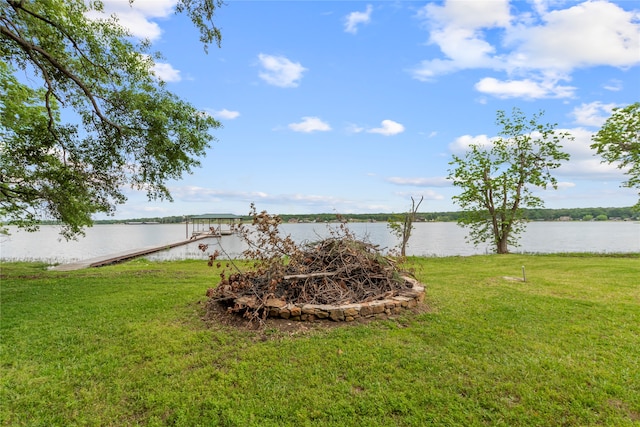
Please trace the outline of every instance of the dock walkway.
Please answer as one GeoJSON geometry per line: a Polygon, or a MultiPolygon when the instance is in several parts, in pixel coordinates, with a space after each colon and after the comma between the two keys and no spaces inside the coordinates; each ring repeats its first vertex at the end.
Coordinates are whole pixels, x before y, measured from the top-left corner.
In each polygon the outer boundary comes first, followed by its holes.
{"type": "Polygon", "coordinates": [[[93,267],[99,267],[121,262],[154,253],[191,243],[204,239],[217,236],[209,234],[193,236],[191,239],[157,246],[152,246],[125,251],[114,254],[105,255],[88,259],[70,263],[62,264],[52,267],[51,270],[58,271],[70,271],[83,269],[93,267]]]}

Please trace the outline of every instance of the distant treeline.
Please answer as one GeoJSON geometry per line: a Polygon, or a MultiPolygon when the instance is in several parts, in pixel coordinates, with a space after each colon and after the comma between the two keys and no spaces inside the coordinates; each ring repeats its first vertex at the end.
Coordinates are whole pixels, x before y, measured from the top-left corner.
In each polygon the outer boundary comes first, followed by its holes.
{"type": "MultiPolygon", "coordinates": [[[[600,207],[594,208],[548,209],[524,209],[526,219],[533,221],[574,221],[627,220],[640,219],[640,213],[635,211],[630,207],[611,207],[605,208],[600,207]]],[[[341,214],[332,213],[325,213],[321,214],[285,214],[279,215],[284,222],[335,222],[341,219],[353,222],[386,222],[397,217],[398,213],[341,214]]],[[[101,220],[95,222],[98,224],[133,222],[162,223],[184,223],[186,216],[170,216],[166,217],[157,217],[139,218],[124,220],[101,220]]],[[[417,213],[417,222],[433,221],[446,222],[457,221],[463,212],[433,212],[429,213],[417,213]]]]}

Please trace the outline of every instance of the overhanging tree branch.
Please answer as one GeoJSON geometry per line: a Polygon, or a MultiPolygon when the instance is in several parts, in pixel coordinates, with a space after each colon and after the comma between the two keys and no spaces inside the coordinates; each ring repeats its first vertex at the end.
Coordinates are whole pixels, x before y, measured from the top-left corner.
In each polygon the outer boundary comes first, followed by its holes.
{"type": "MultiPolygon", "coordinates": [[[[0,33],[5,36],[13,40],[19,45],[34,59],[34,64],[46,75],[46,69],[31,53],[36,52],[40,55],[51,65],[75,83],[83,92],[91,104],[96,115],[104,122],[117,129],[119,135],[123,129],[118,125],[104,116],[96,100],[92,91],[85,85],[81,79],[60,63],[51,55],[46,51],[38,46],[31,43],[8,30],[5,26],[0,26],[0,33]]],[[[50,79],[46,79],[49,91],[54,92],[50,79]]]]}
{"type": "MultiPolygon", "coordinates": [[[[102,9],[100,0],[39,1],[0,0],[0,125],[2,145],[11,149],[0,149],[2,181],[0,185],[0,221],[32,229],[40,218],[54,218],[67,225],[62,234],[69,237],[81,232],[83,227],[92,223],[91,214],[98,212],[111,212],[126,199],[122,189],[129,187],[144,189],[150,198],[172,199],[165,182],[169,179],[176,179],[199,164],[198,158],[215,139],[209,132],[221,125],[211,116],[199,115],[196,108],[167,91],[163,83],[155,79],[144,56],[148,53],[148,42],[135,43],[128,38],[130,34],[114,20],[89,20],[86,11],[102,9]],[[18,69],[29,72],[28,83],[23,83],[16,75],[18,69]],[[80,117],[64,124],[62,111],[71,111],[71,117],[80,117]],[[36,89],[33,83],[37,78],[42,88],[36,89]]],[[[208,41],[219,40],[219,33],[211,21],[217,0],[177,0],[181,10],[187,12],[201,32],[211,26],[208,41]]]]}

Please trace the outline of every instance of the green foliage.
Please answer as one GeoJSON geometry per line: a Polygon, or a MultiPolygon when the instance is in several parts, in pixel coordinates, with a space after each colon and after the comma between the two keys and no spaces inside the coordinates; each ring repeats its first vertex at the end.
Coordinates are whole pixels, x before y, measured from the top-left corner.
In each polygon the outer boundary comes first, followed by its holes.
{"type": "MultiPolygon", "coordinates": [[[[122,189],[129,187],[145,190],[150,199],[172,199],[165,182],[177,179],[199,165],[199,159],[214,138],[209,131],[220,126],[216,120],[169,92],[153,72],[154,61],[159,55],[150,53],[148,41],[136,43],[114,17],[101,20],[88,19],[87,12],[103,9],[100,1],[60,0],[19,1],[5,0],[0,2],[0,217],[8,223],[34,230],[40,218],[58,220],[66,226],[63,233],[68,238],[83,232],[82,228],[92,223],[92,214],[99,212],[109,213],[126,200],[122,189]],[[17,77],[27,74],[28,80],[17,77]]],[[[180,9],[194,18],[205,42],[219,41],[220,35],[210,22],[218,0],[190,1],[179,1],[180,9]]]]}
{"type": "Polygon", "coordinates": [[[401,238],[403,225],[404,225],[405,215],[401,214],[391,214],[388,219],[388,223],[387,226],[396,237],[401,238]]]}
{"type": "Polygon", "coordinates": [[[573,220],[589,220],[599,215],[605,215],[609,218],[624,219],[632,219],[638,216],[632,207],[594,207],[590,208],[551,209],[524,209],[524,215],[527,220],[539,220],[550,221],[557,220],[562,217],[569,217],[573,220]]]}
{"type": "MultiPolygon", "coordinates": [[[[640,101],[623,108],[615,108],[612,115],[606,121],[603,126],[592,138],[594,142],[590,147],[603,157],[603,162],[616,163],[619,169],[627,169],[625,173],[629,178],[622,186],[640,188],[640,101]]],[[[640,199],[634,207],[640,211],[640,199]]]]}
{"type": "Polygon", "coordinates": [[[224,426],[446,426],[635,426],[640,418],[640,312],[638,308],[638,254],[623,257],[580,255],[514,255],[407,259],[419,279],[426,284],[428,310],[373,322],[343,324],[274,322],[258,332],[202,319],[206,288],[216,283],[217,274],[200,261],[151,263],[142,259],[110,267],[62,273],[46,270],[45,264],[9,263],[2,266],[2,320],[0,324],[0,426],[129,425],[224,426]],[[519,274],[522,264],[527,266],[527,283],[504,279],[519,274]]]}
{"type": "Polygon", "coordinates": [[[462,189],[462,193],[453,197],[463,210],[463,214],[458,221],[461,225],[470,228],[470,240],[475,244],[490,241],[494,244],[497,253],[508,253],[508,245],[517,245],[517,235],[523,231],[525,225],[523,207],[534,208],[544,206],[541,198],[533,194],[532,188],[556,188],[557,184],[550,171],[560,166],[560,161],[569,159],[569,155],[561,151],[561,141],[566,138],[572,139],[571,135],[555,131],[555,125],[538,123],[543,113],[536,114],[528,120],[520,109],[514,108],[510,119],[503,111],[497,111],[497,124],[502,127],[498,137],[491,141],[490,147],[471,143],[470,150],[462,157],[454,155],[451,164],[456,167],[449,171],[449,179],[453,180],[453,185],[462,189]]]}

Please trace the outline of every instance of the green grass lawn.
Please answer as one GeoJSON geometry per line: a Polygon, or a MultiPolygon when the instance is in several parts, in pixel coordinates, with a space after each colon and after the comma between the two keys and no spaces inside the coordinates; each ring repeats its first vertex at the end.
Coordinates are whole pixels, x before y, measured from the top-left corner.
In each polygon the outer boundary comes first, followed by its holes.
{"type": "Polygon", "coordinates": [[[202,320],[206,289],[217,283],[217,272],[202,261],[152,263],[141,260],[115,266],[71,272],[54,272],[37,263],[8,263],[1,266],[1,322],[0,421],[1,425],[66,426],[178,425],[183,426],[419,426],[428,425],[581,426],[598,425],[625,426],[640,425],[640,256],[554,255],[495,255],[487,256],[409,259],[419,279],[426,285],[428,310],[372,322],[302,329],[295,333],[284,326],[271,325],[259,332],[202,320]],[[521,277],[523,264],[526,268],[527,282],[508,280],[504,276],[521,277]]]}

